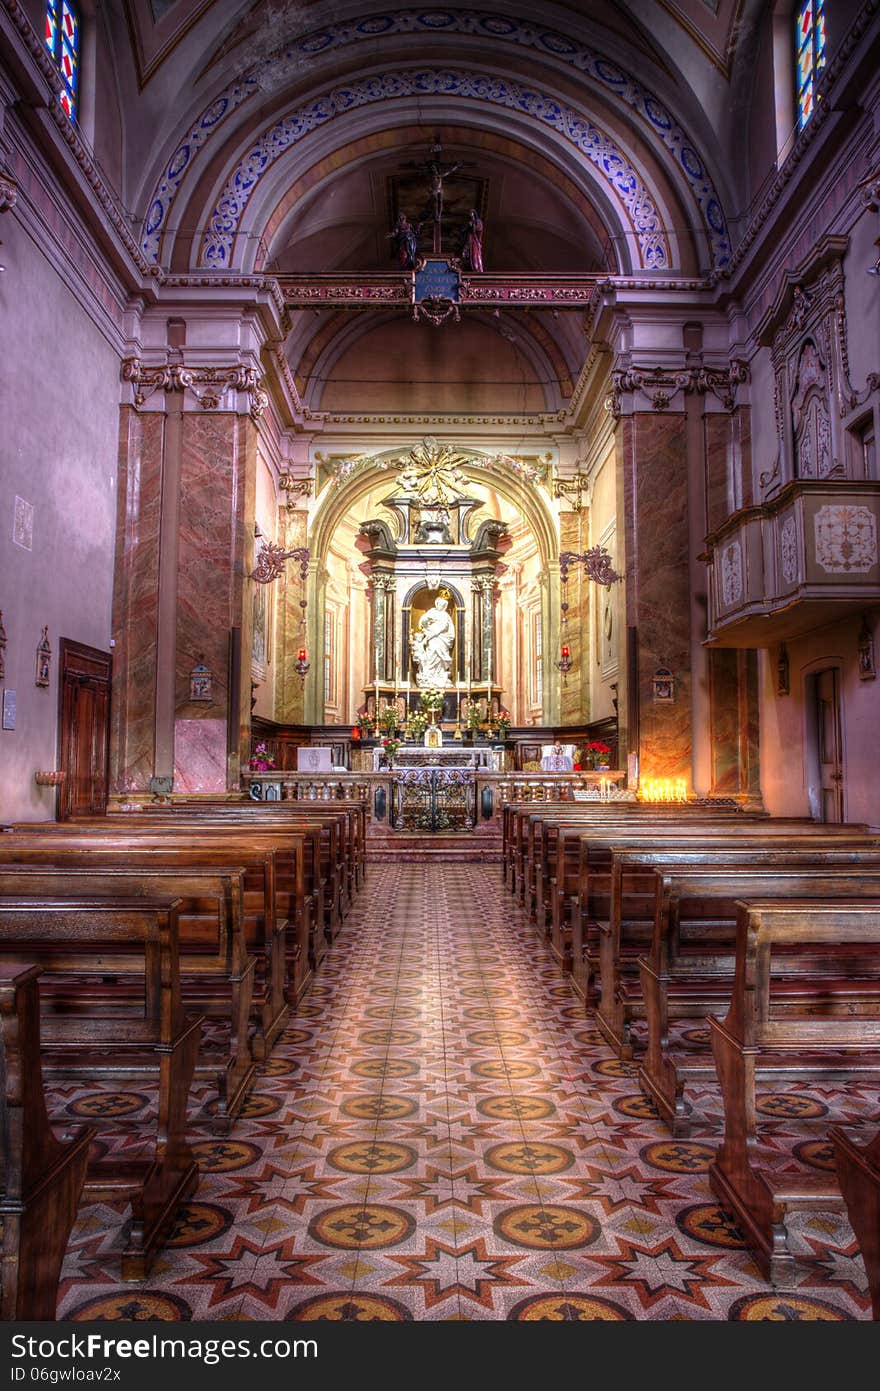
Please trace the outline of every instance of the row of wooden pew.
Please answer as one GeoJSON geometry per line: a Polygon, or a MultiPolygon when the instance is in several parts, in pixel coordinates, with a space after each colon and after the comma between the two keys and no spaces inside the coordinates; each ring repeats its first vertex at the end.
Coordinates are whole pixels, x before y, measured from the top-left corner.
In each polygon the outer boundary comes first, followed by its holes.
{"type": "Polygon", "coordinates": [[[265,804],[206,800],[62,824],[15,825],[0,830],[0,1031],[3,1092],[0,1218],[3,1227],[0,1308],[4,1319],[53,1319],[61,1264],[81,1193],[130,1200],[131,1219],[120,1266],[123,1280],[143,1280],[199,1177],[187,1125],[208,1124],[217,1133],[228,1133],[290,1015],[304,995],[365,878],[365,807],[361,804],[265,804]],[[145,1121],[130,1120],[140,1151],[100,1143],[94,1126],[75,1127],[47,1114],[43,1078],[99,1080],[112,1086],[133,1078],[153,1084],[157,1101],[145,1121]],[[186,1117],[193,1078],[204,1079],[211,1095],[203,1117],[186,1117]],[[57,1138],[51,1121],[68,1132],[57,1138]]]}
{"type": "Polygon", "coordinates": [[[837,1173],[785,1174],[762,1163],[756,1086],[770,1077],[803,1084],[859,1078],[880,1081],[880,834],[865,825],[820,825],[808,820],[773,818],[722,805],[560,804],[510,805],[504,811],[502,873],[617,1056],[638,1061],[639,1084],[673,1135],[687,1135],[692,1118],[687,1092],[695,1079],[718,1080],[724,1112],[724,1132],[708,1176],[718,1199],[733,1213],[764,1275],[775,1285],[792,1285],[798,1270],[788,1243],[786,1219],[794,1210],[846,1208],[865,1260],[875,1317],[880,1319],[880,1132],[866,1145],[837,1128],[831,1132],[837,1173]],[[705,1021],[709,1042],[701,1052],[690,1029],[686,1047],[675,1027],[682,1020],[705,1021]]]}

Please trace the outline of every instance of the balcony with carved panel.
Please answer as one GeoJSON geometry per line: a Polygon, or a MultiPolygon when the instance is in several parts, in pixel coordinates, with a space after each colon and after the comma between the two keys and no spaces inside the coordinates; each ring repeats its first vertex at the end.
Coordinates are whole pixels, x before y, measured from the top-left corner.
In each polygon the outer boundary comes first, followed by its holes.
{"type": "Polygon", "coordinates": [[[707,537],[707,559],[710,566],[709,601],[709,629],[706,646],[751,648],[766,647],[880,602],[880,556],[877,537],[880,532],[880,480],[835,482],[796,478],[783,487],[770,501],[739,510],[707,537]]]}

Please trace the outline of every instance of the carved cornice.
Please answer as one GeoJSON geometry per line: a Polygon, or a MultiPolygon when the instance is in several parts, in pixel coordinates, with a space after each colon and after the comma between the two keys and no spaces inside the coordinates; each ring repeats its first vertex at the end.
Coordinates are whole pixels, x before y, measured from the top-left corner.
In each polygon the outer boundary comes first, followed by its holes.
{"type": "Polygon", "coordinates": [[[726,368],[710,368],[702,365],[673,372],[663,368],[618,368],[611,372],[612,389],[605,405],[616,421],[622,413],[622,399],[625,394],[640,392],[649,398],[654,411],[668,410],[674,396],[679,393],[705,395],[712,392],[725,410],[730,411],[735,407],[737,387],[750,379],[748,365],[739,359],[731,359],[726,368]]]}
{"type": "Polygon", "coordinates": [[[561,409],[552,413],[529,415],[454,415],[407,413],[384,414],[331,412],[306,414],[306,418],[320,420],[330,426],[353,425],[372,427],[403,426],[414,432],[425,426],[446,427],[452,426],[473,428],[486,427],[525,427],[539,432],[558,424],[565,423],[567,412],[561,409]]]}
{"type": "MultiPolygon", "coordinates": [[[[165,289],[228,289],[263,292],[269,295],[278,314],[282,329],[287,334],[292,325],[277,278],[269,275],[201,272],[196,274],[170,274],[160,271],[157,278],[165,289]]],[[[157,274],[154,267],[152,273],[157,274]]]]}
{"type": "Polygon", "coordinates": [[[135,407],[142,407],[156,391],[191,391],[203,410],[218,410],[225,391],[232,390],[246,393],[250,399],[250,416],[256,422],[261,418],[268,404],[268,396],[256,369],[242,366],[218,367],[187,367],[181,364],[170,364],[153,368],[145,366],[138,357],[123,359],[121,370],[122,379],[135,387],[134,400],[135,407]]]}

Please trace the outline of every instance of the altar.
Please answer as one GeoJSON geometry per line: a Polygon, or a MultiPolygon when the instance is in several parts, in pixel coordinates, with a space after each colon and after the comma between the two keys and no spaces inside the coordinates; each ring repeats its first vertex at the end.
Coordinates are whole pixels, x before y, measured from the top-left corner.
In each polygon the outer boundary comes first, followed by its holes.
{"type": "MultiPolygon", "coordinates": [[[[414,745],[402,745],[394,755],[394,768],[439,767],[465,767],[494,769],[498,758],[503,756],[503,750],[497,750],[488,744],[466,746],[457,744],[431,748],[414,745]]],[[[374,752],[374,767],[378,772],[381,750],[377,748],[374,752]]]]}

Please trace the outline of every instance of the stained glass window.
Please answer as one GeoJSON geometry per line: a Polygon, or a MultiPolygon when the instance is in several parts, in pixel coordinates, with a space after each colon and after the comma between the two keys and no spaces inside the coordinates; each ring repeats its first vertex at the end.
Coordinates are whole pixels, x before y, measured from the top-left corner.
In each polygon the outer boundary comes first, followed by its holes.
{"type": "Polygon", "coordinates": [[[796,26],[796,83],[798,122],[798,130],[803,128],[813,113],[815,104],[815,88],[819,72],[825,66],[826,46],[824,0],[804,0],[797,11],[796,26]]]}
{"type": "Polygon", "coordinates": [[[61,102],[69,118],[75,121],[77,112],[80,47],[80,20],[78,8],[73,0],[46,0],[45,45],[62,79],[61,102]]]}

